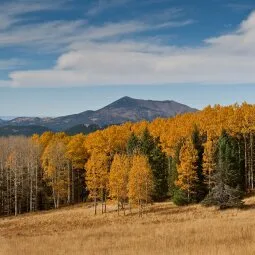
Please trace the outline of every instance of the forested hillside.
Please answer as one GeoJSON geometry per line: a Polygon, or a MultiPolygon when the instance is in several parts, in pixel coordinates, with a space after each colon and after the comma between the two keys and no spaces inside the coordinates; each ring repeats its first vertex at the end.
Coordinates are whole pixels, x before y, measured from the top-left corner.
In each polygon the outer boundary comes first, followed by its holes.
{"type": "Polygon", "coordinates": [[[95,214],[97,211],[97,202],[102,201],[102,212],[107,210],[106,204],[108,199],[116,200],[119,210],[125,210],[126,206],[137,205],[141,213],[145,205],[152,201],[160,201],[170,198],[178,205],[201,202],[206,205],[216,205],[222,208],[242,205],[241,197],[254,189],[254,146],[255,106],[244,103],[240,105],[207,107],[203,111],[181,115],[167,119],[157,119],[152,122],[127,123],[97,131],[86,136],[81,134],[73,136],[69,136],[64,133],[55,133],[47,132],[41,135],[35,135],[31,138],[19,137],[0,138],[0,215],[7,215],[58,207],[91,199],[95,202],[95,214]]]}

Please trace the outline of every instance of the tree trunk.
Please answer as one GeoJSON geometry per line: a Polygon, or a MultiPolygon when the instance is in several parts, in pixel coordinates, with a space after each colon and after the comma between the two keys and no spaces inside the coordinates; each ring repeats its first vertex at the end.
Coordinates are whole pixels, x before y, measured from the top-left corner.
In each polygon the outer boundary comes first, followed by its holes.
{"type": "Polygon", "coordinates": [[[96,216],[97,212],[97,199],[95,194],[94,201],[94,213],[96,216]]]}
{"type": "Polygon", "coordinates": [[[250,165],[250,179],[251,189],[253,190],[254,185],[254,181],[253,174],[254,176],[253,169],[253,135],[251,131],[250,136],[250,158],[251,156],[250,165]]]}
{"type": "Polygon", "coordinates": [[[249,188],[248,177],[248,171],[247,156],[247,144],[246,135],[244,135],[244,139],[245,153],[245,187],[248,191],[249,188]]]}
{"type": "Polygon", "coordinates": [[[15,216],[17,216],[18,212],[18,205],[17,190],[17,169],[13,170],[15,171],[14,174],[14,192],[15,202],[14,200],[15,206],[15,216]]]}
{"type": "Polygon", "coordinates": [[[73,200],[75,200],[74,193],[74,173],[73,164],[71,168],[72,172],[71,174],[72,178],[72,203],[76,202],[73,200]]]}
{"type": "Polygon", "coordinates": [[[117,205],[118,215],[119,217],[119,210],[120,212],[119,207],[119,196],[117,200],[117,205]]]}

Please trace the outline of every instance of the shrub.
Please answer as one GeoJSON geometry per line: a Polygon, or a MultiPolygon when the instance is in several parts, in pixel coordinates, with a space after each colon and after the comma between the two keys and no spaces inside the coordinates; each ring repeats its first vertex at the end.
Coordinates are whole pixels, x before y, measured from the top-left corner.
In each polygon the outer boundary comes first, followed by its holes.
{"type": "Polygon", "coordinates": [[[183,206],[188,204],[189,203],[188,198],[185,192],[180,189],[175,189],[174,191],[172,200],[174,203],[175,204],[179,206],[183,206]]]}

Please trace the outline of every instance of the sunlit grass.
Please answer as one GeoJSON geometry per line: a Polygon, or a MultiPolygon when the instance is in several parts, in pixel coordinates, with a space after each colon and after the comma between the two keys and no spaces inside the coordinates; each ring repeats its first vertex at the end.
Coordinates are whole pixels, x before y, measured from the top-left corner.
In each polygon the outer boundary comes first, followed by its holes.
{"type": "Polygon", "coordinates": [[[241,210],[234,209],[230,210],[220,211],[213,208],[205,208],[198,205],[183,207],[177,207],[170,203],[160,203],[149,207],[147,212],[142,218],[138,217],[136,210],[132,209],[132,215],[127,211],[127,216],[118,216],[113,205],[109,206],[110,212],[104,215],[93,216],[93,209],[87,205],[80,205],[49,212],[29,214],[20,216],[0,219],[0,254],[124,254],[255,254],[255,211],[253,207],[255,198],[250,198],[245,201],[249,208],[241,210]]]}

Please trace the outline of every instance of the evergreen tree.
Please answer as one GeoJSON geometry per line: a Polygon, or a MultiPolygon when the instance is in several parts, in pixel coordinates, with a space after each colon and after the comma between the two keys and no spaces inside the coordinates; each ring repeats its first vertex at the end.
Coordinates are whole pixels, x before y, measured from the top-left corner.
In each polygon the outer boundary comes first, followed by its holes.
{"type": "Polygon", "coordinates": [[[173,157],[169,157],[168,160],[168,181],[169,193],[170,197],[174,197],[175,191],[179,189],[176,185],[175,183],[178,178],[178,176],[177,165],[180,164],[179,158],[180,150],[182,146],[182,144],[180,141],[175,147],[175,152],[173,157]]]}
{"type": "Polygon", "coordinates": [[[133,133],[128,141],[127,150],[129,154],[134,154],[139,153],[143,155],[147,156],[151,168],[153,173],[154,181],[154,191],[152,197],[154,201],[158,201],[162,200],[166,198],[168,194],[168,160],[166,154],[162,150],[157,139],[154,139],[152,135],[150,134],[148,129],[146,128],[142,134],[140,139],[133,133]]]}
{"type": "Polygon", "coordinates": [[[134,133],[133,131],[127,143],[127,154],[132,155],[135,153],[133,152],[139,152],[140,148],[140,141],[138,137],[134,134],[134,133]]]}
{"type": "Polygon", "coordinates": [[[231,187],[236,188],[237,186],[241,187],[242,186],[241,169],[242,166],[240,166],[238,158],[238,146],[236,141],[224,131],[223,131],[218,143],[217,160],[217,168],[221,178],[223,182],[231,187]]]}
{"type": "Polygon", "coordinates": [[[199,203],[202,199],[203,200],[207,193],[207,188],[204,182],[203,167],[203,155],[204,151],[203,142],[202,138],[199,133],[198,127],[195,125],[191,136],[194,147],[197,152],[197,159],[195,163],[197,171],[197,176],[198,178],[196,184],[196,199],[199,203]]]}
{"type": "Polygon", "coordinates": [[[236,141],[223,130],[221,137],[219,138],[217,152],[217,157],[216,172],[213,177],[215,185],[211,191],[203,202],[206,205],[216,205],[222,208],[234,207],[238,207],[242,205],[241,199],[242,195],[241,189],[242,185],[241,171],[240,164],[238,157],[238,146],[236,141]]]}

